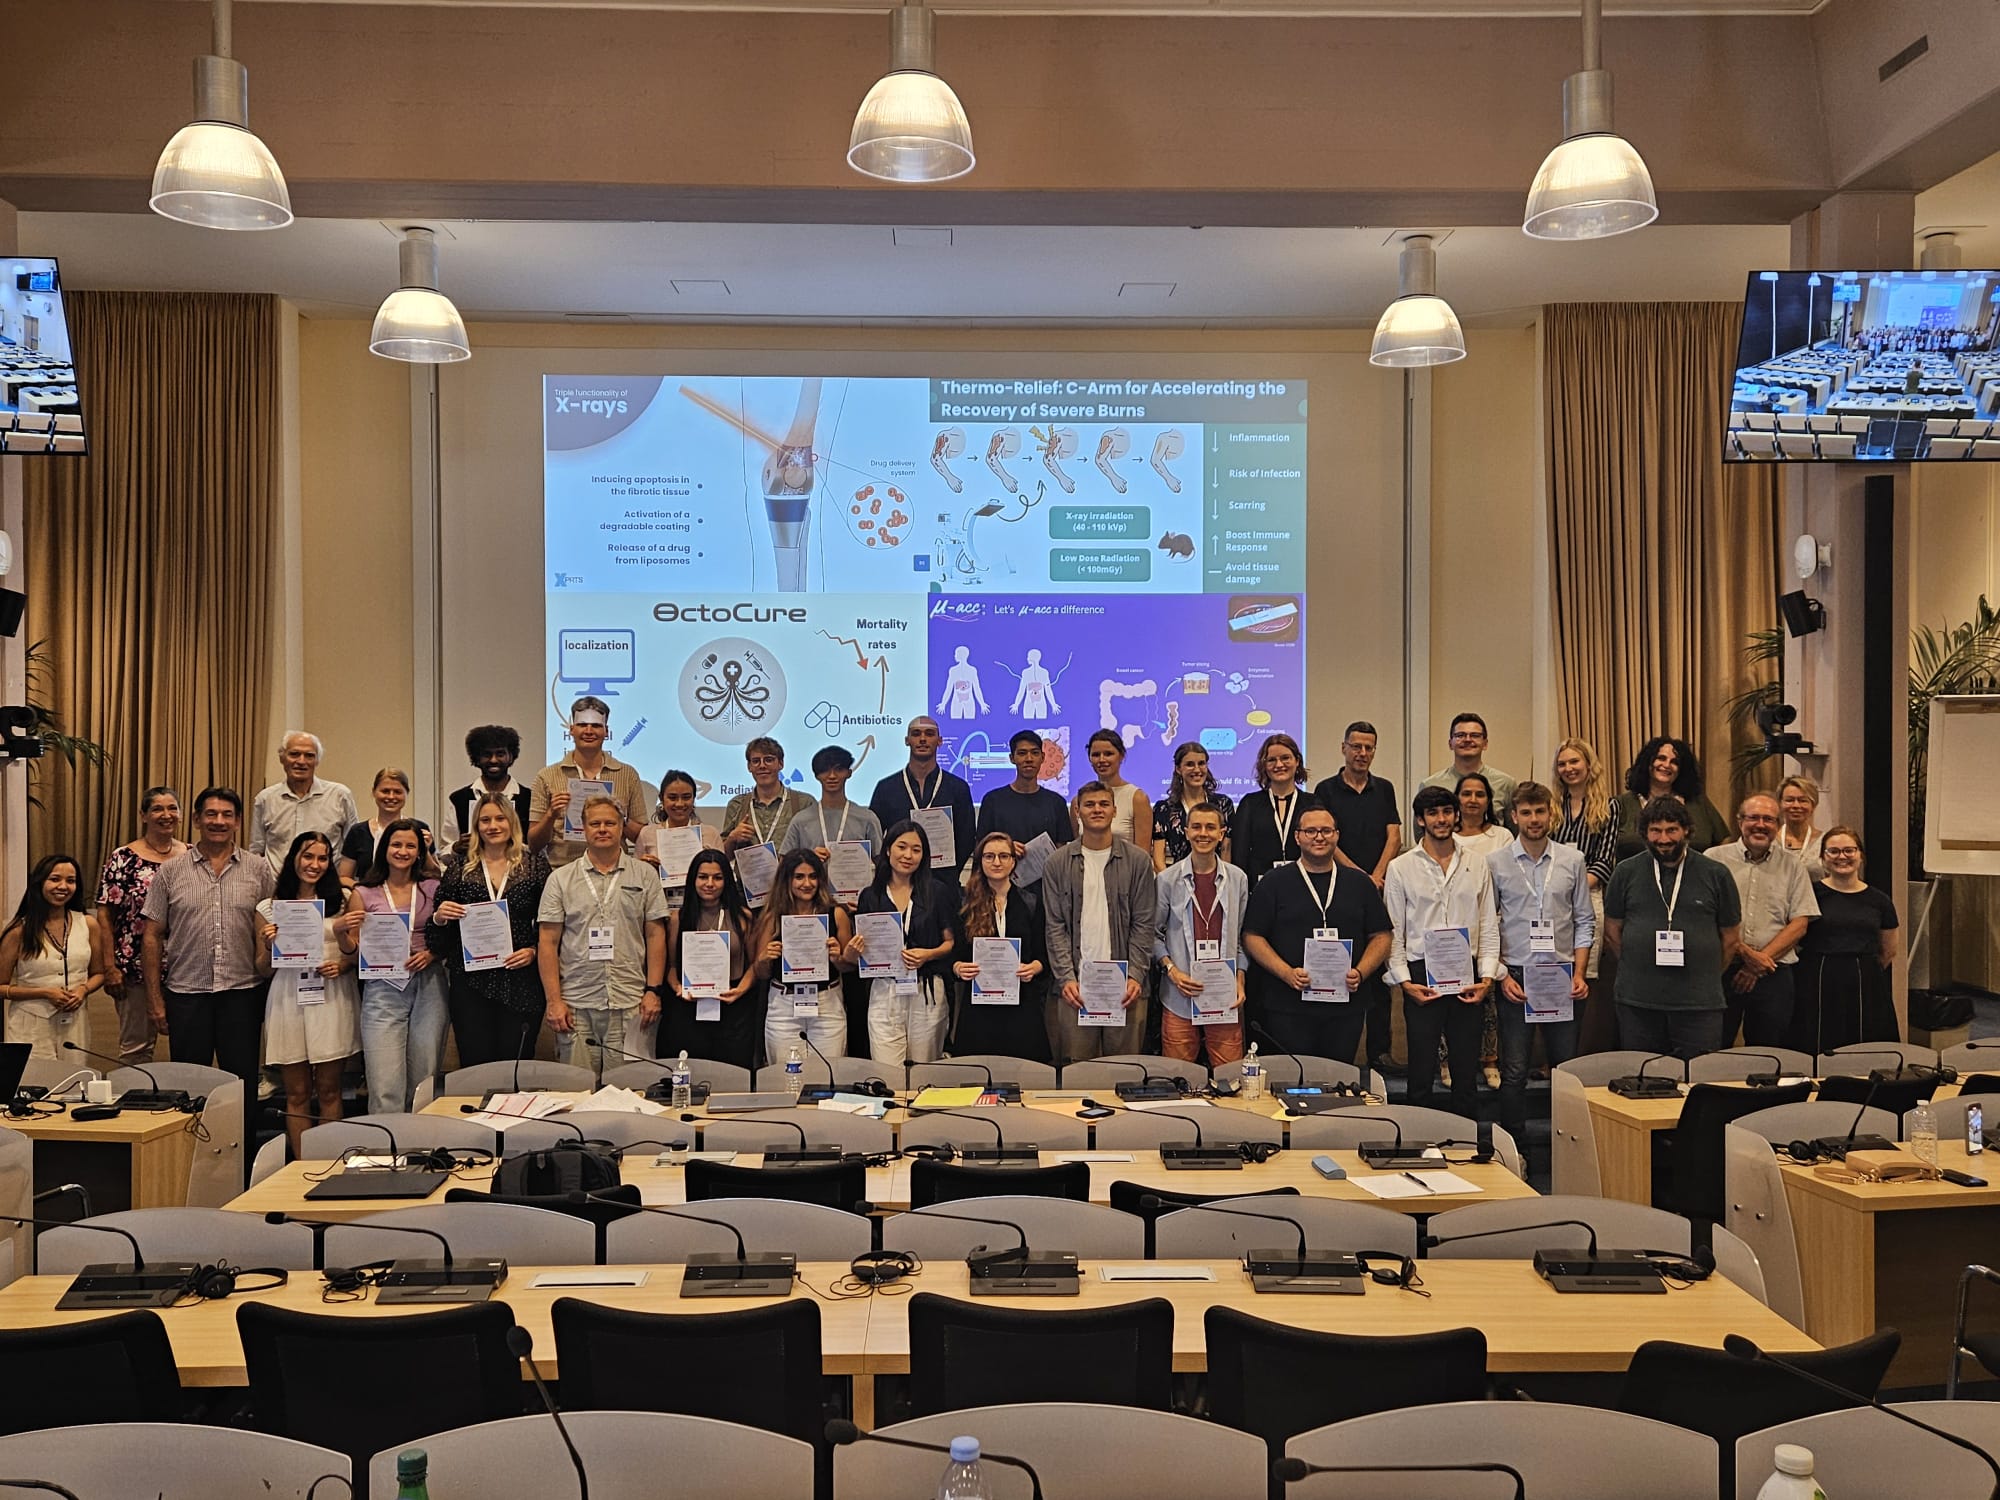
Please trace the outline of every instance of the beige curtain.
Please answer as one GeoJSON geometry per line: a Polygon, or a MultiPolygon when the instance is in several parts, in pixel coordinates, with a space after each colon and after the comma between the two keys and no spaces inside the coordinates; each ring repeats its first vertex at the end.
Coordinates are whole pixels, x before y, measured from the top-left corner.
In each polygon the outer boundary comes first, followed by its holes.
{"type": "Polygon", "coordinates": [[[1690,740],[1703,760],[1711,800],[1733,821],[1732,734],[1724,704],[1776,669],[1750,669],[1743,658],[1749,631],[1776,626],[1779,508],[1775,465],[1723,465],[1722,436],[1741,308],[1734,303],[1560,304],[1544,309],[1543,328],[1556,683],[1560,733],[1587,738],[1619,779],[1647,738],[1667,732],[1690,740]]]}
{"type": "Polygon", "coordinates": [[[30,831],[35,856],[59,850],[77,855],[90,884],[105,853],[135,835],[138,799],[146,787],[164,783],[181,792],[185,831],[192,826],[192,795],[210,783],[236,786],[248,798],[258,784],[268,680],[270,585],[278,471],[279,304],[272,296],[76,291],[65,298],[89,444],[87,457],[27,460],[25,496],[28,638],[41,644],[40,700],[55,710],[65,731],[105,746],[105,766],[74,771],[47,756],[37,768],[30,831]]]}

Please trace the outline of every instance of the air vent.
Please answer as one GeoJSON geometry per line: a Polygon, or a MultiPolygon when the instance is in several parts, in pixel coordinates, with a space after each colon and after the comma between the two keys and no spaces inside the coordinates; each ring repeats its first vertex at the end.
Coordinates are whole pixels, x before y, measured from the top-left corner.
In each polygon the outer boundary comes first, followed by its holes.
{"type": "Polygon", "coordinates": [[[1883,63],[1878,70],[1878,81],[1885,82],[1929,51],[1928,35],[1923,35],[1883,63]]]}

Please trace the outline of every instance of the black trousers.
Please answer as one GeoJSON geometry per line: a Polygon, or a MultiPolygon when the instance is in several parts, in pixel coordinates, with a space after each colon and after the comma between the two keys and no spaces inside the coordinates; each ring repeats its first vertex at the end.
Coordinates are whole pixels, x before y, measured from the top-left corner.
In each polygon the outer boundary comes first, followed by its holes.
{"type": "Polygon", "coordinates": [[[1274,1041],[1279,1052],[1322,1056],[1341,1061],[1353,1062],[1366,1018],[1359,996],[1345,1003],[1305,1003],[1288,1000],[1261,1002],[1251,1018],[1269,1034],[1269,1040],[1260,1039],[1253,1030],[1246,1038],[1246,1042],[1261,1041],[1261,1053],[1271,1054],[1274,1041]]]}
{"type": "Polygon", "coordinates": [[[463,991],[461,984],[452,985],[448,1001],[460,1068],[493,1061],[508,1061],[534,1056],[535,1043],[543,1020],[542,1012],[518,1013],[463,991]]]}
{"type": "Polygon", "coordinates": [[[1742,1028],[1744,1045],[1751,1047],[1788,1045],[1794,1008],[1796,965],[1782,964],[1746,992],[1738,992],[1734,986],[1739,969],[1734,965],[1724,975],[1723,984],[1726,1003],[1721,1044],[1725,1047],[1734,1045],[1739,1023],[1742,1028]]]}
{"type": "Polygon", "coordinates": [[[174,1061],[216,1066],[243,1079],[245,1086],[245,1122],[255,1118],[261,1069],[261,1025],[265,1007],[266,985],[260,984],[249,988],[216,992],[184,992],[162,989],[168,1024],[169,1058],[174,1061]]]}
{"type": "MultiPolygon", "coordinates": [[[[1449,995],[1423,1005],[1405,996],[1404,1007],[1408,1052],[1407,1074],[1408,1104],[1435,1108],[1436,1061],[1439,1038],[1443,1038],[1448,1054],[1452,1079],[1449,1095],[1451,1110],[1469,1120],[1477,1120],[1484,1007],[1449,995]]],[[[1412,981],[1425,983],[1425,967],[1419,959],[1410,964],[1412,981]]]]}

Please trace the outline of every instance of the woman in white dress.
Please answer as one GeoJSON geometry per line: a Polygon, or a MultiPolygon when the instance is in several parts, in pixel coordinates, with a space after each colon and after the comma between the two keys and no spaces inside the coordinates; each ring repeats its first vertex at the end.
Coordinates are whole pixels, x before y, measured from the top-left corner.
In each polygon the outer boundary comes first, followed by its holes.
{"type": "MultiPolygon", "coordinates": [[[[1125,781],[1121,774],[1127,751],[1122,738],[1115,730],[1099,729],[1092,734],[1087,743],[1086,754],[1096,778],[1113,791],[1114,815],[1111,830],[1114,837],[1138,843],[1142,849],[1150,849],[1153,824],[1152,808],[1146,793],[1135,784],[1125,781]]],[[[1073,803],[1072,820],[1080,834],[1080,826],[1073,803]]]]}
{"type": "Polygon", "coordinates": [[[342,1118],[341,1077],[346,1060],[360,1051],[359,992],[355,957],[341,950],[336,926],[353,897],[337,874],[333,846],[323,833],[309,831],[295,837],[276,881],[273,897],[258,904],[259,936],[257,960],[259,972],[270,975],[264,1031],[266,1064],[280,1068],[285,1090],[285,1128],[291,1155],[296,1159],[316,1101],[320,1124],[342,1118]],[[278,930],[274,920],[273,901],[323,901],[319,963],[306,969],[274,968],[272,947],[278,930]]]}
{"type": "Polygon", "coordinates": [[[105,983],[109,949],[102,927],[76,909],[81,867],[71,855],[55,854],[44,857],[33,869],[15,916],[0,935],[0,1001],[5,1004],[4,1040],[31,1044],[33,1058],[55,1060],[63,1043],[81,1036],[79,1023],[87,996],[105,983]]]}

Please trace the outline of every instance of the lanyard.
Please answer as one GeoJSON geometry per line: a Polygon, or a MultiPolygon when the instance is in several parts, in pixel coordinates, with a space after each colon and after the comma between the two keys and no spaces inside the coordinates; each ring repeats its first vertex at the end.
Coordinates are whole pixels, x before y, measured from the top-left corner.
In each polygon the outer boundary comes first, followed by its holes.
{"type": "Polygon", "coordinates": [[[925,785],[922,781],[913,787],[906,767],[901,773],[908,798],[913,810],[920,809],[926,810],[931,807],[942,784],[942,771],[940,767],[928,782],[930,789],[924,801],[919,802],[917,787],[925,785]]]}
{"type": "MultiPolygon", "coordinates": [[[[770,842],[779,822],[782,818],[786,800],[782,788],[772,820],[771,830],[767,831],[758,815],[760,805],[756,800],[753,793],[749,811],[754,830],[757,836],[757,842],[764,843],[770,842]]],[[[821,826],[824,832],[823,817],[821,826]]]]}
{"type": "Polygon", "coordinates": [[[1667,930],[1673,930],[1674,914],[1685,871],[1685,854],[1676,868],[1676,878],[1672,898],[1667,896],[1661,879],[1658,859],[1654,860],[1652,874],[1657,889],[1665,906],[1667,930]]]}
{"type": "MultiPolygon", "coordinates": [[[[1545,895],[1553,864],[1552,851],[1546,847],[1541,858],[1530,863],[1523,876],[1535,901],[1537,920],[1545,916],[1545,895]],[[1531,872],[1536,866],[1540,866],[1543,872],[1540,886],[1536,885],[1531,872]]],[[[1517,845],[1516,859],[1520,858],[1517,845]]]]}
{"type": "Polygon", "coordinates": [[[1295,865],[1307,887],[1310,895],[1320,913],[1322,927],[1329,925],[1328,918],[1329,909],[1337,881],[1337,870],[1329,871],[1328,892],[1326,899],[1322,900],[1302,862],[1295,865]]]}
{"type": "Polygon", "coordinates": [[[507,878],[503,877],[499,887],[495,887],[491,876],[490,867],[482,856],[481,861],[481,873],[491,901],[496,902],[500,900],[508,882],[507,878]]]}
{"type": "Polygon", "coordinates": [[[624,872],[624,858],[621,853],[619,863],[607,872],[601,871],[586,857],[583,861],[588,887],[593,894],[592,922],[601,922],[611,901],[616,897],[620,886],[620,878],[624,872]],[[607,876],[600,896],[594,877],[601,874],[607,876]]]}
{"type": "Polygon", "coordinates": [[[844,839],[844,833],[852,803],[843,804],[837,830],[831,837],[828,833],[823,803],[817,807],[818,819],[822,834],[822,844],[829,846],[844,839]]]}
{"type": "Polygon", "coordinates": [[[1278,798],[1267,791],[1266,795],[1271,804],[1278,837],[1278,851],[1281,858],[1289,840],[1291,827],[1297,812],[1298,792],[1296,787],[1285,797],[1285,812],[1281,818],[1278,811],[1278,798]]]}
{"type": "Polygon", "coordinates": [[[1215,926],[1220,937],[1220,914],[1222,909],[1223,885],[1220,862],[1214,873],[1214,886],[1215,894],[1209,909],[1203,910],[1197,893],[1196,878],[1191,868],[1188,875],[1190,903],[1197,919],[1197,937],[1201,929],[1215,926]]]}
{"type": "MultiPolygon", "coordinates": [[[[71,927],[74,915],[73,911],[65,910],[61,946],[63,973],[63,987],[66,992],[70,985],[68,948],[71,932],[71,927]]],[[[46,940],[46,928],[43,939],[46,940]]]]}

